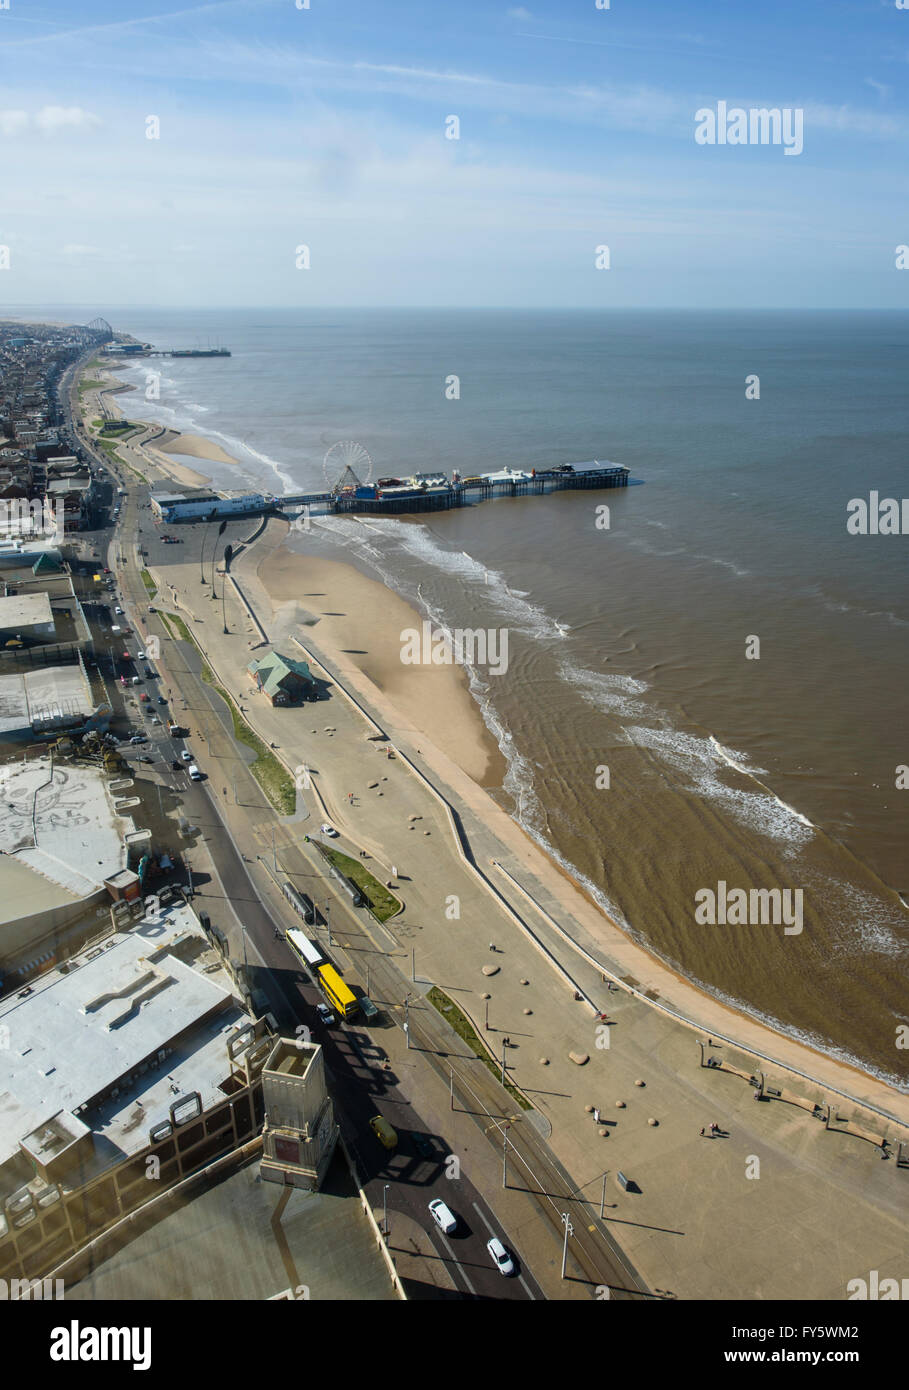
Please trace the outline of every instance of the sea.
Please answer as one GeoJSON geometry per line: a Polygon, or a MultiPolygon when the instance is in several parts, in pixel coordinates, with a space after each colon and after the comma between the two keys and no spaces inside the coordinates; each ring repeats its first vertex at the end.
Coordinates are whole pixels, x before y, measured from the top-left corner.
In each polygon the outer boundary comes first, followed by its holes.
{"type": "Polygon", "coordinates": [[[908,535],[849,531],[854,501],[909,497],[909,315],[905,312],[728,312],[449,310],[109,310],[114,327],[162,347],[228,346],[230,359],[148,359],[121,374],[138,390],[120,401],[128,414],[207,435],[239,460],[240,469],[187,460],[222,486],[283,494],[333,484],[348,464],[361,480],[456,468],[462,475],[599,460],[629,467],[633,484],[624,489],[497,501],[419,518],[319,519],[304,542],[309,550],[354,563],[406,596],[440,627],[508,631],[507,670],[469,669],[471,691],[508,764],[497,798],[630,934],[707,991],[790,1035],[909,1089],[909,647],[908,535]],[[736,889],[790,890],[800,923],[709,921],[709,904],[736,889]]]}

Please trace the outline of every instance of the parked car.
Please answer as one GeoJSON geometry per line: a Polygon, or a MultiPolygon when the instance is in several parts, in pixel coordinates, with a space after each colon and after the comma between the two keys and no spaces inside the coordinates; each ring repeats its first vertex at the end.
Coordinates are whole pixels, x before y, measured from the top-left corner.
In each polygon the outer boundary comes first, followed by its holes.
{"type": "Polygon", "coordinates": [[[159,695],[157,698],[157,703],[160,705],[166,705],[168,700],[164,697],[159,695]]]}
{"type": "Polygon", "coordinates": [[[338,833],[329,823],[323,823],[320,828],[323,834],[331,838],[338,838],[338,833]]]}
{"type": "Polygon", "coordinates": [[[498,1238],[494,1237],[487,1242],[487,1250],[500,1273],[505,1277],[515,1274],[515,1267],[512,1257],[502,1242],[498,1238]]]}
{"type": "Polygon", "coordinates": [[[452,1234],[457,1228],[457,1219],[450,1209],[442,1199],[435,1199],[428,1204],[429,1210],[435,1222],[445,1234],[452,1234]]]}
{"type": "Polygon", "coordinates": [[[397,1145],[397,1133],[383,1116],[378,1115],[369,1120],[369,1125],[373,1132],[385,1148],[391,1150],[395,1149],[397,1145]]]}
{"type": "Polygon", "coordinates": [[[135,745],[143,744],[148,742],[148,736],[144,734],[138,734],[131,736],[129,740],[130,744],[135,745]]]}
{"type": "Polygon", "coordinates": [[[154,760],[151,756],[143,755],[137,760],[146,764],[150,764],[154,762],[154,760]]]}
{"type": "Polygon", "coordinates": [[[320,1021],[325,1026],[333,1026],[336,1021],[335,1017],[325,1004],[320,1003],[316,1005],[316,1011],[320,1021]]]}

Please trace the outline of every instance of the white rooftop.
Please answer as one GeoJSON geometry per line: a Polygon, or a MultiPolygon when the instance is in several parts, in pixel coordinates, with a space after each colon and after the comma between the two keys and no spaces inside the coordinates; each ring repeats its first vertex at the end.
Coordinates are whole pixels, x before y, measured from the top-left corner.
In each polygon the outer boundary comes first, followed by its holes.
{"type": "Polygon", "coordinates": [[[96,1148],[107,1163],[146,1146],[149,1127],[166,1119],[176,1097],[199,1091],[205,1107],[225,1094],[218,1088],[230,1071],[225,1048],[227,1036],[249,1019],[232,995],[223,967],[209,973],[179,958],[177,942],[205,952],[207,965],[215,958],[190,909],[181,903],[71,960],[67,972],[58,969],[38,978],[27,995],[16,994],[0,1001],[0,1025],[8,1029],[9,1047],[4,1051],[0,1099],[0,1167],[18,1154],[20,1140],[64,1111],[64,1116],[87,1106],[77,1117],[96,1134],[96,1148]],[[158,1053],[173,1049],[159,1064],[158,1053]]]}
{"type": "MultiPolygon", "coordinates": [[[[14,855],[17,861],[80,899],[102,888],[104,879],[126,865],[125,834],[135,829],[132,819],[115,814],[103,774],[96,768],[56,764],[51,780],[49,757],[22,763],[10,763],[0,767],[0,855],[14,855]]],[[[0,925],[21,915],[20,905],[0,896],[0,925]]],[[[0,894],[2,887],[4,861],[0,857],[0,894]]],[[[37,890],[33,912],[41,907],[37,890]]]]}

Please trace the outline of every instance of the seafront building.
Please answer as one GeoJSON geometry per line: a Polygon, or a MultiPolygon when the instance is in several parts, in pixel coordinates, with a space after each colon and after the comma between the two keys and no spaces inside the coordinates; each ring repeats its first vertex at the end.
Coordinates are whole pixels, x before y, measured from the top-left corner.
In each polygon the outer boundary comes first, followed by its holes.
{"type": "Polygon", "coordinates": [[[261,1072],[273,1048],[272,1023],[250,1016],[219,949],[185,903],[173,901],[148,912],[138,924],[109,936],[0,1002],[0,1035],[6,1039],[0,1095],[0,1275],[3,1279],[44,1277],[108,1228],[191,1173],[246,1143],[260,1131],[263,1117],[261,1072]]]}

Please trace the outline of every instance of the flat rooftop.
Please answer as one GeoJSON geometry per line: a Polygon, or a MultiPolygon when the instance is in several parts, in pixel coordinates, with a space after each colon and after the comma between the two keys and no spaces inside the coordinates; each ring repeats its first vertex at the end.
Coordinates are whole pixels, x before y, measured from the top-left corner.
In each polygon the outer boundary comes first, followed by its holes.
{"type": "Polygon", "coordinates": [[[0,1025],[6,1025],[11,1042],[3,1057],[0,1103],[0,1168],[18,1155],[19,1141],[60,1114],[78,1112],[78,1119],[94,1132],[102,1167],[146,1146],[149,1127],[166,1119],[177,1096],[199,1091],[204,1107],[225,1096],[219,1087],[229,1072],[225,1039],[249,1019],[230,991],[229,979],[188,906],[179,903],[127,932],[116,934],[35,981],[24,998],[22,990],[0,1002],[0,1025]],[[158,1065],[157,1055],[172,1049],[158,1065]]]}
{"type": "Polygon", "coordinates": [[[52,626],[54,621],[49,598],[45,591],[31,594],[16,594],[0,598],[0,630],[16,630],[41,625],[52,626]]]}
{"type": "MultiPolygon", "coordinates": [[[[127,857],[123,841],[124,835],[136,829],[131,818],[118,815],[113,809],[104,775],[98,768],[56,764],[51,778],[49,756],[24,763],[14,762],[0,767],[0,855],[14,855],[18,863],[28,865],[34,873],[80,898],[101,889],[105,878],[125,866],[127,857]]],[[[4,899],[0,903],[0,924],[22,914],[4,899]]],[[[38,911],[42,905],[37,897],[30,910],[38,911]]],[[[0,857],[0,884],[5,861],[0,857]]]]}

